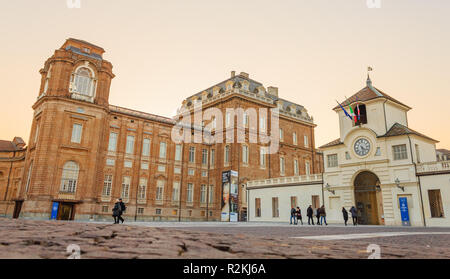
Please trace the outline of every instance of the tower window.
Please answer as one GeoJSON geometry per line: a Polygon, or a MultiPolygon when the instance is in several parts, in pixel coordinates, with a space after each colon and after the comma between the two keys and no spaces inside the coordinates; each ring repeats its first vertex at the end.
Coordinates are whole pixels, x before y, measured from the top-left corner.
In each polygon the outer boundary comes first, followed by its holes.
{"type": "Polygon", "coordinates": [[[94,94],[96,81],[95,81],[93,72],[89,68],[85,67],[81,67],[73,74],[70,91],[77,94],[73,94],[72,97],[88,101],[92,101],[94,94]]]}
{"type": "Polygon", "coordinates": [[[366,108],[364,104],[359,104],[359,106],[356,106],[355,106],[353,110],[354,110],[355,115],[357,119],[357,120],[355,123],[355,125],[367,124],[367,117],[366,108]],[[359,118],[358,115],[358,107],[359,107],[359,118]]]}

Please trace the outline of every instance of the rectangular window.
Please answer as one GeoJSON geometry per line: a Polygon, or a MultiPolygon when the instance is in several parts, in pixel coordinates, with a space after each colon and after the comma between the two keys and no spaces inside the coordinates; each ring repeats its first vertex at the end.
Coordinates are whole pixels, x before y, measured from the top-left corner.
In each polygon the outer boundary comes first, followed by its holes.
{"type": "Polygon", "coordinates": [[[319,208],[320,199],[318,195],[313,195],[312,198],[312,207],[315,209],[319,208]]]}
{"type": "Polygon", "coordinates": [[[295,132],[293,132],[293,144],[296,145],[297,145],[297,133],[295,132]]]}
{"type": "Polygon", "coordinates": [[[109,212],[109,210],[108,206],[102,206],[102,212],[105,213],[109,212]]]}
{"type": "Polygon", "coordinates": [[[214,116],[212,119],[212,129],[215,130],[216,128],[217,123],[216,125],[216,119],[214,116]]]}
{"type": "Polygon", "coordinates": [[[407,159],[408,157],[407,155],[406,144],[401,144],[403,145],[397,145],[393,146],[394,161],[395,160],[400,160],[407,159]]]}
{"type": "Polygon", "coordinates": [[[188,169],[188,175],[193,176],[195,174],[195,170],[193,169],[188,169]]]}
{"type": "Polygon", "coordinates": [[[259,128],[260,132],[265,133],[266,131],[266,122],[265,117],[260,117],[259,120],[259,128]]]}
{"type": "Polygon", "coordinates": [[[203,170],[202,169],[201,176],[203,177],[207,177],[208,173],[207,171],[203,170]]]}
{"type": "Polygon", "coordinates": [[[189,150],[189,162],[194,163],[195,161],[195,147],[190,147],[189,150]]]}
{"type": "Polygon", "coordinates": [[[82,125],[78,124],[73,124],[72,134],[71,141],[71,142],[76,143],[81,143],[82,129],[82,125]]]}
{"type": "Polygon", "coordinates": [[[39,122],[36,122],[36,128],[35,132],[34,143],[37,143],[39,132],[39,122]]]}
{"type": "Polygon", "coordinates": [[[292,207],[296,208],[298,206],[297,201],[297,196],[292,196],[290,197],[291,205],[291,209],[292,207]]]}
{"type": "Polygon", "coordinates": [[[179,201],[180,193],[179,191],[180,187],[180,182],[176,181],[177,182],[173,182],[172,199],[172,201],[179,201]]]}
{"type": "Polygon", "coordinates": [[[158,172],[165,172],[165,165],[158,165],[158,172]]]}
{"type": "Polygon", "coordinates": [[[144,156],[150,156],[150,139],[146,138],[145,137],[143,141],[142,154],[144,156]]]}
{"type": "Polygon", "coordinates": [[[141,169],[144,170],[148,170],[149,168],[149,163],[145,162],[142,162],[141,165],[141,169]]]}
{"type": "Polygon", "coordinates": [[[125,176],[123,177],[122,186],[122,198],[127,199],[129,198],[129,194],[130,184],[131,178],[129,176],[125,176]]]}
{"type": "Polygon", "coordinates": [[[310,175],[310,163],[309,162],[305,162],[305,171],[306,175],[310,175]]]}
{"type": "Polygon", "coordinates": [[[243,117],[243,126],[244,128],[248,128],[249,120],[249,116],[247,112],[244,112],[243,117]]]}
{"type": "Polygon", "coordinates": [[[309,140],[307,135],[304,135],[304,147],[309,147],[309,140]]]}
{"type": "Polygon", "coordinates": [[[265,167],[266,165],[266,151],[265,147],[260,147],[260,165],[261,167],[265,167]]]}
{"type": "Polygon", "coordinates": [[[212,149],[211,152],[210,162],[211,166],[209,167],[213,168],[215,164],[215,149],[212,149]]]}
{"type": "Polygon", "coordinates": [[[107,158],[106,160],[106,164],[109,166],[114,166],[115,164],[115,159],[107,158]]]}
{"type": "Polygon", "coordinates": [[[248,164],[249,160],[249,147],[245,145],[243,145],[242,148],[242,159],[244,164],[248,164]]]}
{"type": "Polygon", "coordinates": [[[201,185],[200,199],[200,203],[206,203],[207,192],[207,188],[206,185],[201,185]]]}
{"type": "Polygon", "coordinates": [[[185,200],[189,203],[192,203],[193,201],[193,187],[194,187],[192,183],[188,183],[187,188],[187,200],[185,200]]]}
{"type": "Polygon", "coordinates": [[[140,214],[143,214],[144,212],[144,208],[138,208],[137,210],[138,212],[136,213],[140,214]]]}
{"type": "Polygon", "coordinates": [[[226,117],[225,121],[226,125],[227,128],[231,126],[231,112],[226,112],[226,117]]]}
{"type": "Polygon", "coordinates": [[[202,152],[202,163],[203,165],[207,165],[208,161],[208,151],[207,149],[203,149],[202,152]]]}
{"type": "Polygon", "coordinates": [[[140,178],[139,182],[139,186],[138,197],[140,199],[145,199],[146,197],[147,180],[146,178],[140,178]]]}
{"type": "Polygon", "coordinates": [[[124,160],[124,167],[127,168],[132,168],[132,161],[130,161],[126,160],[125,162],[124,160]]]}
{"type": "Polygon", "coordinates": [[[330,168],[339,166],[338,165],[338,161],[337,154],[329,154],[331,155],[327,155],[327,166],[330,168]]]}
{"type": "Polygon", "coordinates": [[[285,171],[285,159],[284,157],[280,157],[280,174],[283,175],[284,175],[285,171]]]}
{"type": "Polygon", "coordinates": [[[133,154],[134,148],[135,137],[131,135],[129,135],[127,136],[126,145],[126,153],[129,154],[133,154]]]}
{"type": "Polygon", "coordinates": [[[110,132],[108,148],[108,152],[109,151],[115,152],[116,150],[117,143],[118,133],[112,132],[110,132]]]}
{"type": "Polygon", "coordinates": [[[279,217],[279,210],[278,201],[278,197],[272,197],[272,217],[279,217]]]}
{"type": "Polygon", "coordinates": [[[177,174],[181,174],[181,168],[179,167],[174,167],[174,173],[177,174]]]}
{"type": "Polygon", "coordinates": [[[103,196],[108,196],[108,198],[111,194],[112,186],[112,175],[108,174],[106,174],[104,180],[104,185],[102,193],[103,196]]]}
{"type": "Polygon", "coordinates": [[[444,213],[442,201],[441,194],[440,190],[428,190],[429,201],[430,205],[431,215],[432,218],[440,218],[444,217],[444,213]]]}
{"type": "Polygon", "coordinates": [[[164,190],[164,182],[163,180],[159,180],[157,181],[156,194],[155,198],[157,201],[161,201],[163,200],[164,190]]]}
{"type": "Polygon", "coordinates": [[[213,203],[214,199],[214,185],[210,185],[209,188],[209,199],[208,203],[211,204],[213,203]]]}
{"type": "Polygon", "coordinates": [[[26,191],[27,193],[30,185],[32,170],[33,162],[33,160],[30,164],[28,171],[27,178],[26,187],[26,191]]]}
{"type": "Polygon", "coordinates": [[[280,128],[279,131],[279,139],[281,143],[283,140],[284,133],[282,128],[280,128]]]}
{"type": "Polygon", "coordinates": [[[294,159],[294,175],[299,175],[299,169],[298,160],[296,159],[294,159]]]}
{"type": "Polygon", "coordinates": [[[177,161],[181,161],[182,153],[182,146],[181,144],[177,144],[176,146],[175,155],[175,160],[177,161]]]}
{"type": "Polygon", "coordinates": [[[261,217],[261,199],[259,198],[255,198],[255,217],[261,217]]]}
{"type": "Polygon", "coordinates": [[[230,147],[228,144],[226,147],[225,145],[224,157],[224,161],[225,163],[229,163],[230,161],[230,147]]]}
{"type": "Polygon", "coordinates": [[[160,142],[159,158],[164,159],[166,158],[166,143],[164,142],[160,142]]]}

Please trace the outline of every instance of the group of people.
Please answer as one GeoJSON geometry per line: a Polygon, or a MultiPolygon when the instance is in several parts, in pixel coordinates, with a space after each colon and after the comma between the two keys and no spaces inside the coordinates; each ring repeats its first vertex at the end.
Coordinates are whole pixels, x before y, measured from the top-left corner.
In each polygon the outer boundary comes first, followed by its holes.
{"type": "MultiPolygon", "coordinates": [[[[313,209],[311,204],[307,209],[308,225],[324,225],[322,224],[328,225],[326,221],[326,213],[324,205],[319,208],[313,209]],[[317,218],[317,222],[313,221],[315,216],[317,218]]],[[[292,207],[291,210],[290,224],[298,225],[299,220],[302,226],[303,224],[301,210],[298,206],[296,207],[292,207]]],[[[349,210],[351,214],[353,222],[353,225],[357,225],[357,210],[353,205],[350,210],[349,210]]],[[[347,226],[348,219],[349,215],[347,210],[343,206],[342,210],[345,226],[347,226]]]]}
{"type": "MultiPolygon", "coordinates": [[[[311,204],[307,209],[308,225],[321,225],[323,224],[328,225],[326,221],[326,213],[325,208],[323,205],[319,208],[313,209],[311,204]],[[317,224],[314,220],[314,215],[317,219],[317,224]]],[[[292,207],[291,212],[290,224],[292,224],[297,225],[299,220],[303,226],[303,224],[301,211],[299,207],[292,207]]]]}

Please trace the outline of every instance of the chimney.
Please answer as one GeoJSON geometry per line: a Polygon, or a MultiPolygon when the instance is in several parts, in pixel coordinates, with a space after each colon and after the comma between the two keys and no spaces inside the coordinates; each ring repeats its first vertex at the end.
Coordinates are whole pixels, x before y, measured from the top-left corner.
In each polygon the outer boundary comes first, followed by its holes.
{"type": "Polygon", "coordinates": [[[235,77],[235,71],[231,71],[231,78],[235,77]]]}
{"type": "Polygon", "coordinates": [[[242,72],[241,71],[240,76],[242,76],[248,79],[249,78],[249,74],[244,72],[242,72]]]}
{"type": "Polygon", "coordinates": [[[270,95],[278,97],[278,89],[277,87],[269,86],[268,88],[268,92],[270,95]]]}

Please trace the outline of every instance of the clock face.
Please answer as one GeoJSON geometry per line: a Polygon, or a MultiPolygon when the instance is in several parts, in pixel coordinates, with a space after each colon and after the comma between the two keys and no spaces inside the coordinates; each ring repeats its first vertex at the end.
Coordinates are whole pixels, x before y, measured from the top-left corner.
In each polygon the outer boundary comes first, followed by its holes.
{"type": "Polygon", "coordinates": [[[354,145],[354,150],[356,154],[360,156],[364,156],[368,154],[370,150],[370,143],[367,139],[363,138],[361,138],[357,140],[354,145]]]}

